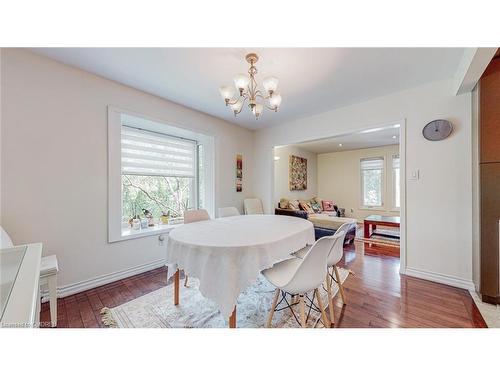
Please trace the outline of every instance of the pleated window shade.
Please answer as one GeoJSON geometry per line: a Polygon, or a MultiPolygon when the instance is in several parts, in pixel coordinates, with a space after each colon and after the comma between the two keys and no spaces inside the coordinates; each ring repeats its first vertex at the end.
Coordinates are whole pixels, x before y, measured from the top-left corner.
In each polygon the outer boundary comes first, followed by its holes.
{"type": "Polygon", "coordinates": [[[361,169],[364,170],[372,170],[383,169],[384,162],[384,158],[368,158],[364,159],[361,159],[361,169]]]}
{"type": "Polygon", "coordinates": [[[194,178],[196,174],[196,142],[180,138],[134,128],[126,126],[122,126],[121,135],[121,162],[122,174],[174,177],[183,177],[194,178]]]}

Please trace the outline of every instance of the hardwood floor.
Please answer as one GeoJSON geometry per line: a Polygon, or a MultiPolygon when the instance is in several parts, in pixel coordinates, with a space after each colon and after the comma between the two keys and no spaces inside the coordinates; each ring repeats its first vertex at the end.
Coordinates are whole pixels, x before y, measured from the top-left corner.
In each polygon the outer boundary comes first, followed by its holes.
{"type": "MultiPolygon", "coordinates": [[[[341,266],[352,270],[355,274],[348,277],[344,285],[348,305],[343,307],[339,296],[335,298],[336,307],[335,311],[337,327],[347,328],[360,327],[487,327],[468,291],[399,274],[399,258],[394,256],[394,249],[376,245],[366,246],[361,243],[356,243],[345,250],[341,266]]],[[[58,300],[58,327],[85,328],[101,327],[100,311],[102,307],[114,307],[167,285],[166,276],[166,268],[163,267],[138,275],[58,300]]],[[[43,303],[41,313],[41,322],[48,322],[50,318],[48,303],[43,303]]]]}

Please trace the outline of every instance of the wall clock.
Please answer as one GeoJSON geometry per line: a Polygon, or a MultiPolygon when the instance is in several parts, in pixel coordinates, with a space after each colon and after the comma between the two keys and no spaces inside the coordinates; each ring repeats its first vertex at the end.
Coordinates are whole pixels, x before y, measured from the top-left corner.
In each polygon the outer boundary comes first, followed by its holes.
{"type": "Polygon", "coordinates": [[[438,141],[442,140],[446,138],[452,133],[453,127],[450,121],[441,119],[437,119],[439,120],[434,120],[430,122],[423,128],[422,133],[424,137],[428,140],[433,141],[438,141]]]}

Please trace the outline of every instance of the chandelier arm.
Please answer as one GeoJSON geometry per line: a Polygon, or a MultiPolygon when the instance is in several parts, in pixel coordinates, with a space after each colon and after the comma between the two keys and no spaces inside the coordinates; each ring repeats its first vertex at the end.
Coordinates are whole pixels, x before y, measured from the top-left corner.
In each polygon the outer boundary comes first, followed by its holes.
{"type": "Polygon", "coordinates": [[[277,112],[278,108],[279,107],[271,107],[266,104],[264,104],[265,107],[270,110],[277,112]]]}
{"type": "Polygon", "coordinates": [[[247,98],[245,96],[244,99],[243,98],[241,109],[240,107],[239,111],[235,112],[235,116],[239,114],[242,110],[244,106],[244,104],[247,98]]]}

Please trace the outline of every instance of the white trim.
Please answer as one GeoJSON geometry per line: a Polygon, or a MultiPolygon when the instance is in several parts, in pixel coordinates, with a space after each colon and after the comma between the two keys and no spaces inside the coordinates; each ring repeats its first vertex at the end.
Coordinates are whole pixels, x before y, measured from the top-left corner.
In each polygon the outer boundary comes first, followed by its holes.
{"type": "Polygon", "coordinates": [[[468,290],[471,291],[475,290],[472,280],[465,279],[453,276],[446,275],[429,271],[425,271],[409,267],[407,267],[405,271],[405,275],[427,280],[468,290]]]}
{"type": "MultiPolygon", "coordinates": [[[[165,260],[161,259],[156,261],[132,267],[122,270],[99,276],[82,281],[58,287],[57,290],[57,294],[58,298],[66,297],[78,293],[85,291],[129,277],[161,267],[165,265],[165,260]]],[[[44,292],[43,295],[45,302],[48,293],[44,292]]]]}
{"type": "Polygon", "coordinates": [[[406,118],[400,121],[399,134],[399,145],[400,167],[400,206],[399,210],[400,218],[400,273],[404,273],[406,269],[407,250],[406,221],[407,223],[406,208],[407,201],[406,200],[406,118]]]}

